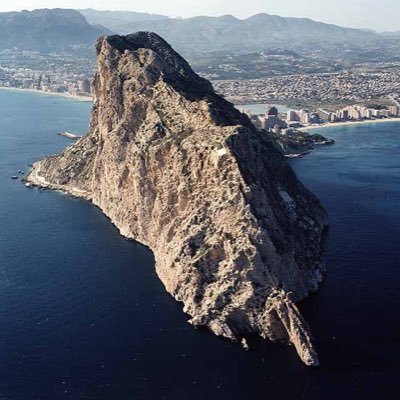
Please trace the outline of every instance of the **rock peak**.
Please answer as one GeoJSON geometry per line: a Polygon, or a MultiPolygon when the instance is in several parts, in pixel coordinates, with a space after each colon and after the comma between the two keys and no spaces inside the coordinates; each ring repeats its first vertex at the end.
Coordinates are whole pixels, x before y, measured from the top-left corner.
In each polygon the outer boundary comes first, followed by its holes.
{"type": "Polygon", "coordinates": [[[323,275],[321,236],[328,217],[318,201],[299,181],[267,133],[262,134],[253,127],[247,118],[214,92],[210,83],[196,74],[185,60],[157,35],[146,31],[132,35],[102,37],[97,44],[98,70],[93,82],[94,103],[89,134],[56,156],[50,156],[36,164],[27,180],[37,185],[62,190],[91,201],[104,212],[126,237],[140,241],[154,251],[157,273],[169,293],[182,303],[194,326],[206,326],[217,335],[239,342],[254,334],[276,341],[288,341],[295,346],[302,360],[308,365],[318,365],[318,358],[313,346],[310,332],[295,303],[317,289],[323,275]]]}
{"type": "Polygon", "coordinates": [[[158,66],[166,79],[175,84],[180,83],[181,89],[188,88],[200,95],[205,95],[213,92],[212,85],[206,80],[200,77],[195,73],[186,60],[182,57],[161,37],[153,32],[143,31],[124,36],[118,35],[106,36],[100,39],[97,46],[98,54],[101,50],[104,40],[108,45],[122,53],[127,52],[136,52],[142,50],[150,50],[155,56],[155,58],[158,62],[158,66]]]}
{"type": "Polygon", "coordinates": [[[155,52],[161,55],[167,55],[169,59],[172,56],[183,60],[183,58],[176,52],[173,49],[162,37],[157,34],[153,32],[147,31],[141,31],[128,35],[114,35],[106,36],[106,39],[110,45],[122,52],[126,50],[131,51],[137,50],[141,48],[150,49],[155,52]]]}
{"type": "Polygon", "coordinates": [[[253,127],[246,115],[242,114],[230,103],[220,96],[216,94],[210,82],[196,74],[187,61],[168,44],[164,39],[154,32],[138,32],[127,36],[116,35],[100,37],[96,46],[99,62],[106,58],[112,69],[125,54],[129,57],[135,56],[140,59],[141,68],[131,72],[130,78],[150,83],[147,87],[151,86],[161,79],[190,101],[206,101],[209,105],[214,121],[220,125],[233,125],[244,124],[253,127]],[[142,77],[145,73],[146,78],[142,77]],[[140,74],[140,77],[134,74],[140,74]]]}

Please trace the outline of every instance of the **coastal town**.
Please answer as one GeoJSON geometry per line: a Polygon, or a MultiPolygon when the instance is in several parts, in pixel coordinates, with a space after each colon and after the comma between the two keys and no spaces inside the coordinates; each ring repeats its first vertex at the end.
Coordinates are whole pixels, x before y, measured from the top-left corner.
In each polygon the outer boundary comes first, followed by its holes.
{"type": "Polygon", "coordinates": [[[310,134],[309,131],[318,128],[330,126],[338,126],[376,122],[398,121],[400,117],[400,108],[396,100],[393,100],[396,104],[388,107],[382,106],[376,108],[357,105],[345,107],[334,112],[331,112],[321,109],[317,112],[313,112],[303,109],[299,111],[295,110],[289,110],[285,113],[280,113],[276,106],[267,106],[267,111],[263,114],[258,114],[244,108],[239,108],[241,112],[247,114],[252,122],[261,132],[266,131],[272,134],[281,148],[286,157],[301,157],[313,150],[318,145],[331,145],[335,141],[318,134],[310,134]]]}
{"type": "Polygon", "coordinates": [[[94,75],[95,67],[91,59],[80,55],[78,56],[68,53],[57,53],[44,55],[36,51],[26,50],[15,52],[12,50],[4,50],[0,52],[0,88],[31,90],[43,93],[53,93],[67,96],[71,96],[85,100],[90,100],[90,79],[94,75]]]}
{"type": "MultiPolygon", "coordinates": [[[[398,79],[400,72],[400,62],[383,63],[367,65],[352,70],[335,73],[284,75],[260,79],[218,80],[212,81],[214,88],[227,99],[237,105],[244,104],[265,103],[285,104],[293,108],[284,115],[266,112],[265,115],[257,115],[246,109],[241,110],[248,114],[258,128],[273,132],[286,133],[288,129],[304,130],[331,124],[385,120],[400,117],[400,83],[398,79]]],[[[31,50],[16,51],[4,50],[0,52],[0,88],[19,89],[60,95],[91,101],[91,79],[95,71],[95,64],[92,57],[83,51],[76,54],[64,53],[55,53],[45,54],[31,50]]]]}
{"type": "Polygon", "coordinates": [[[387,106],[378,106],[370,107],[358,105],[348,106],[333,112],[328,111],[321,108],[316,111],[312,112],[306,109],[298,110],[288,110],[286,114],[279,113],[277,107],[272,107],[267,110],[265,114],[256,114],[242,107],[241,111],[248,115],[256,127],[268,131],[285,134],[289,129],[306,129],[324,126],[328,124],[351,123],[386,121],[390,119],[396,119],[400,117],[400,109],[398,101],[393,98],[393,105],[387,106]]]}
{"type": "Polygon", "coordinates": [[[218,80],[212,81],[215,89],[236,104],[261,103],[268,102],[284,104],[321,105],[328,107],[335,107],[339,105],[349,105],[380,100],[387,102],[389,96],[400,97],[400,82],[398,78],[400,74],[400,62],[392,62],[361,66],[356,69],[334,73],[307,74],[285,75],[257,79],[227,80],[218,80]]]}

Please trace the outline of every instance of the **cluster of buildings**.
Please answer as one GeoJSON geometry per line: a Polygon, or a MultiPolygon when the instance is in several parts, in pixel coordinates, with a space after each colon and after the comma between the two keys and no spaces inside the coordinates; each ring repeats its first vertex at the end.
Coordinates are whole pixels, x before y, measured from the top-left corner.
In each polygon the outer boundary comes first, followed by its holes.
{"type": "Polygon", "coordinates": [[[378,69],[345,71],[336,73],[328,73],[285,75],[255,79],[229,80],[218,80],[213,82],[214,88],[228,99],[234,103],[265,103],[269,102],[285,104],[289,103],[316,104],[354,104],[368,102],[388,97],[394,94],[400,95],[400,62],[396,63],[386,63],[378,69]]]}
{"type": "Polygon", "coordinates": [[[276,107],[272,107],[262,116],[257,116],[258,120],[258,123],[256,123],[260,128],[268,131],[271,130],[278,130],[283,129],[287,127],[287,125],[279,116],[278,110],[276,107]]]}
{"type": "Polygon", "coordinates": [[[353,106],[349,106],[332,113],[326,111],[326,118],[329,122],[333,122],[353,120],[374,119],[383,118],[398,117],[400,114],[400,110],[399,106],[395,105],[390,106],[387,108],[382,108],[378,109],[374,108],[370,108],[362,106],[355,105],[353,106]]]}
{"type": "Polygon", "coordinates": [[[300,110],[289,110],[286,114],[286,119],[284,114],[279,114],[278,109],[274,106],[269,108],[265,114],[261,115],[252,114],[249,110],[240,110],[249,116],[254,125],[258,128],[277,134],[285,134],[296,132],[296,129],[306,126],[344,121],[357,121],[371,119],[376,119],[400,117],[400,104],[395,101],[396,105],[392,105],[388,107],[382,106],[378,108],[370,108],[358,105],[348,106],[335,112],[331,112],[320,109],[318,113],[304,109],[300,110]]]}
{"type": "Polygon", "coordinates": [[[14,51],[4,50],[0,52],[0,86],[4,87],[36,90],[55,93],[66,93],[79,96],[89,96],[91,90],[89,77],[93,76],[95,70],[95,66],[90,58],[82,58],[66,53],[43,54],[33,51],[14,51]]]}
{"type": "Polygon", "coordinates": [[[283,115],[279,115],[278,109],[273,105],[264,115],[255,115],[247,110],[241,110],[249,115],[254,125],[261,129],[274,132],[275,133],[279,133],[283,130],[293,128],[298,128],[305,125],[316,124],[320,124],[324,122],[320,117],[318,113],[305,110],[296,111],[292,110],[287,111],[286,120],[283,115]]]}
{"type": "Polygon", "coordinates": [[[0,73],[0,86],[14,88],[35,90],[53,93],[68,93],[72,95],[83,96],[89,96],[91,92],[91,81],[87,78],[72,81],[70,80],[64,80],[53,83],[51,78],[42,74],[38,76],[27,76],[24,74],[13,74],[12,79],[2,71],[4,73],[0,73]]]}
{"type": "Polygon", "coordinates": [[[293,110],[289,110],[287,113],[287,117],[286,122],[287,120],[288,125],[295,125],[300,124],[304,125],[315,124],[319,124],[323,122],[320,118],[319,114],[315,112],[311,112],[307,110],[303,109],[304,110],[297,111],[293,110]]]}
{"type": "Polygon", "coordinates": [[[268,110],[264,115],[257,115],[252,113],[248,110],[240,110],[249,116],[252,122],[257,128],[261,129],[277,134],[285,134],[291,130],[291,128],[296,128],[297,126],[289,121],[285,121],[279,114],[278,110],[275,106],[271,106],[268,110]]]}

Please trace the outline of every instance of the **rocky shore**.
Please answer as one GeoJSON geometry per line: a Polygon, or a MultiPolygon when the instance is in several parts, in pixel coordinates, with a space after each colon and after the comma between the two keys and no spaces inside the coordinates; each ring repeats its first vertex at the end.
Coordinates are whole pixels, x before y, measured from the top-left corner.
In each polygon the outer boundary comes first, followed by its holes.
{"type": "Polygon", "coordinates": [[[296,158],[301,157],[312,152],[315,148],[319,146],[332,145],[335,143],[334,140],[325,137],[319,134],[309,134],[308,132],[297,130],[291,132],[286,134],[282,134],[274,135],[278,144],[282,150],[285,156],[289,158],[296,158]]]}
{"type": "Polygon", "coordinates": [[[317,366],[319,362],[308,326],[295,304],[318,289],[324,273],[322,242],[323,231],[327,224],[327,214],[316,197],[299,182],[271,134],[260,135],[249,119],[216,93],[209,82],[195,74],[187,62],[156,34],[140,32],[133,35],[102,37],[97,44],[98,70],[93,83],[94,106],[92,111],[90,133],[57,155],[50,156],[36,163],[27,180],[36,185],[64,191],[92,202],[103,211],[127,238],[138,240],[154,252],[157,272],[167,291],[179,301],[194,327],[206,326],[216,334],[247,346],[246,337],[255,334],[272,341],[292,343],[305,365],[317,366]]]}

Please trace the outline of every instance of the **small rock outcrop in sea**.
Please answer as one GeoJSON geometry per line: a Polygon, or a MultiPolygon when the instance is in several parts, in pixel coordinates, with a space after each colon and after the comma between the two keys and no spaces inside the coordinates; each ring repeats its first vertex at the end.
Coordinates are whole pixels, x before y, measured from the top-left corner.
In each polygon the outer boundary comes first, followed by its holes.
{"type": "Polygon", "coordinates": [[[129,36],[111,36],[100,38],[97,44],[98,70],[93,83],[94,106],[92,111],[90,133],[58,155],[50,156],[35,164],[28,181],[39,186],[58,189],[89,200],[102,209],[124,236],[140,241],[154,251],[157,273],[169,293],[182,303],[194,326],[206,326],[217,335],[242,343],[247,336],[257,334],[267,339],[293,343],[305,365],[319,365],[309,328],[295,304],[317,289],[323,275],[321,236],[327,221],[327,216],[318,199],[301,184],[269,135],[260,135],[248,118],[216,93],[209,82],[195,74],[187,62],[155,33],[140,32],[129,36]]]}
{"type": "Polygon", "coordinates": [[[285,134],[275,134],[274,136],[278,144],[281,148],[286,157],[301,157],[309,153],[314,150],[316,146],[325,145],[331,145],[335,143],[334,140],[325,137],[319,134],[310,134],[307,132],[297,130],[293,130],[285,134]]]}

